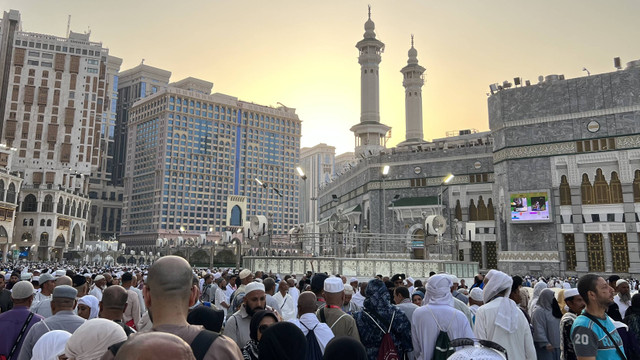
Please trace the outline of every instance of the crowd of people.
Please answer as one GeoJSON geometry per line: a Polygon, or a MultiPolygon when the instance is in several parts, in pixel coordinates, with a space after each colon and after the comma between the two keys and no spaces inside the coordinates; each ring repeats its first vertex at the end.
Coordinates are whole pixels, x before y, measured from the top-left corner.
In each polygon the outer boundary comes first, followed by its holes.
{"type": "Polygon", "coordinates": [[[389,359],[537,359],[541,360],[606,359],[640,359],[640,298],[638,281],[613,275],[606,278],[592,274],[574,278],[541,278],[514,276],[495,270],[476,276],[471,285],[451,274],[433,272],[427,279],[415,279],[402,274],[361,279],[326,273],[275,274],[247,269],[195,269],[181,257],[165,256],[148,267],[113,267],[75,266],[51,263],[0,263],[0,359],[18,360],[153,359],[233,359],[242,360],[389,359]]]}

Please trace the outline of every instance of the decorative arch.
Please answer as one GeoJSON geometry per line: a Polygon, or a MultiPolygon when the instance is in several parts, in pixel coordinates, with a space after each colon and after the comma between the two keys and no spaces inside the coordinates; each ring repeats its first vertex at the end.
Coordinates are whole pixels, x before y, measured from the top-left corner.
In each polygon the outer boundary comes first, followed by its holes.
{"type": "Polygon", "coordinates": [[[458,198],[456,201],[455,211],[455,215],[454,218],[460,221],[462,221],[462,211],[460,201],[458,198]]]}
{"type": "Polygon", "coordinates": [[[56,238],[54,246],[55,245],[57,247],[64,247],[66,243],[66,242],[65,238],[63,234],[61,234],[56,238]]]}
{"type": "Polygon", "coordinates": [[[233,226],[242,226],[242,211],[240,207],[241,206],[236,205],[232,208],[231,213],[230,225],[233,226]]]}
{"type": "Polygon", "coordinates": [[[478,221],[478,211],[475,204],[473,199],[470,199],[469,212],[469,221],[478,221]]]}
{"type": "Polygon", "coordinates": [[[633,188],[634,202],[640,202],[640,170],[635,170],[635,174],[633,184],[632,186],[633,188]]]}
{"type": "Polygon", "coordinates": [[[8,241],[8,234],[6,229],[4,226],[0,226],[0,243],[7,243],[8,241]]]}
{"type": "Polygon", "coordinates": [[[24,199],[22,205],[22,211],[25,212],[37,212],[37,200],[34,194],[28,194],[24,199]]]}
{"type": "Polygon", "coordinates": [[[69,215],[74,216],[75,216],[76,210],[76,202],[75,199],[72,203],[70,210],[70,211],[69,215]]]}
{"type": "Polygon", "coordinates": [[[67,198],[64,209],[64,213],[65,215],[69,215],[70,207],[70,200],[68,199],[67,198]]]}
{"type": "Polygon", "coordinates": [[[0,201],[4,201],[5,191],[5,184],[3,180],[0,180],[0,201]]]}
{"type": "Polygon", "coordinates": [[[22,234],[21,239],[21,240],[25,242],[29,242],[32,241],[32,234],[30,232],[26,232],[22,234]]]}
{"type": "Polygon", "coordinates": [[[16,188],[14,183],[10,183],[6,194],[6,202],[11,203],[15,203],[16,201],[16,188]]]}
{"type": "Polygon", "coordinates": [[[584,205],[595,204],[594,193],[593,188],[589,179],[588,175],[586,173],[582,175],[581,190],[581,194],[582,204],[584,205]]]}
{"type": "Polygon", "coordinates": [[[560,205],[571,205],[571,190],[566,175],[562,175],[559,189],[560,191],[560,205]]]}
{"type": "Polygon", "coordinates": [[[611,178],[609,187],[610,193],[610,197],[611,203],[615,204],[616,203],[623,203],[623,200],[621,183],[618,176],[617,172],[613,171],[611,174],[611,178]]]}
{"type": "Polygon", "coordinates": [[[42,211],[45,212],[53,212],[53,196],[49,194],[46,194],[42,206],[42,211]]]}
{"type": "Polygon", "coordinates": [[[495,209],[492,200],[492,198],[489,198],[487,207],[488,219],[489,220],[495,220],[495,209]]]}
{"type": "Polygon", "coordinates": [[[483,196],[479,196],[477,209],[478,211],[478,220],[488,220],[488,215],[487,208],[482,197],[483,196]]]}
{"type": "Polygon", "coordinates": [[[48,246],[49,239],[49,235],[47,232],[43,232],[42,234],[41,232],[39,244],[41,246],[48,246]]]}
{"type": "Polygon", "coordinates": [[[599,167],[596,171],[596,174],[593,189],[594,187],[595,204],[607,204],[611,203],[610,190],[602,171],[599,167]]]}

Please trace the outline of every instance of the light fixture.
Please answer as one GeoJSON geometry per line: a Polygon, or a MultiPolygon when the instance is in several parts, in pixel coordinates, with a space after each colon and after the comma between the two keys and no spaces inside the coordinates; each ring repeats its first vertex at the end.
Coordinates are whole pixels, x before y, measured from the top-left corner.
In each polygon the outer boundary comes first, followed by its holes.
{"type": "Polygon", "coordinates": [[[209,227],[209,232],[213,232],[214,228],[213,227],[209,227]]]}
{"type": "Polygon", "coordinates": [[[302,168],[299,166],[297,167],[296,168],[296,169],[300,177],[305,181],[306,181],[307,177],[304,172],[302,168]]]}
{"type": "Polygon", "coordinates": [[[180,226],[180,231],[183,232],[185,231],[185,227],[184,226],[180,226]]]}
{"type": "Polygon", "coordinates": [[[255,180],[258,184],[264,188],[268,187],[267,186],[267,185],[260,180],[261,179],[255,178],[255,180]]]}
{"type": "Polygon", "coordinates": [[[444,178],[443,183],[445,183],[445,184],[450,182],[455,176],[453,174],[449,174],[444,178]]]}
{"type": "Polygon", "coordinates": [[[388,175],[390,168],[390,166],[388,165],[384,165],[382,171],[382,175],[388,175]]]}

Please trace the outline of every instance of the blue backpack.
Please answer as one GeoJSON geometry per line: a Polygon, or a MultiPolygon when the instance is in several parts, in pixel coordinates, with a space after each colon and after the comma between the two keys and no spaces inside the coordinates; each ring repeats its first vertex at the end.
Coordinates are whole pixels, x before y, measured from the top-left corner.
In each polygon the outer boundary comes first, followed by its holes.
{"type": "Polygon", "coordinates": [[[317,325],[311,329],[307,328],[304,324],[300,323],[308,330],[306,337],[307,342],[306,351],[306,355],[305,360],[323,360],[323,354],[314,331],[317,325]]]}

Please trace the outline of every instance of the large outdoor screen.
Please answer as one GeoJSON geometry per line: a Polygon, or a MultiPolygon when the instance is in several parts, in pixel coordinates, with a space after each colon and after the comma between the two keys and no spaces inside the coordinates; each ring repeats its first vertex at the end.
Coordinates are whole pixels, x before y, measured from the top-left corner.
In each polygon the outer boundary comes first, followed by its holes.
{"type": "Polygon", "coordinates": [[[510,193],[510,202],[511,216],[510,218],[512,223],[541,222],[547,222],[551,221],[551,213],[550,192],[545,190],[537,191],[514,193],[510,193]]]}

